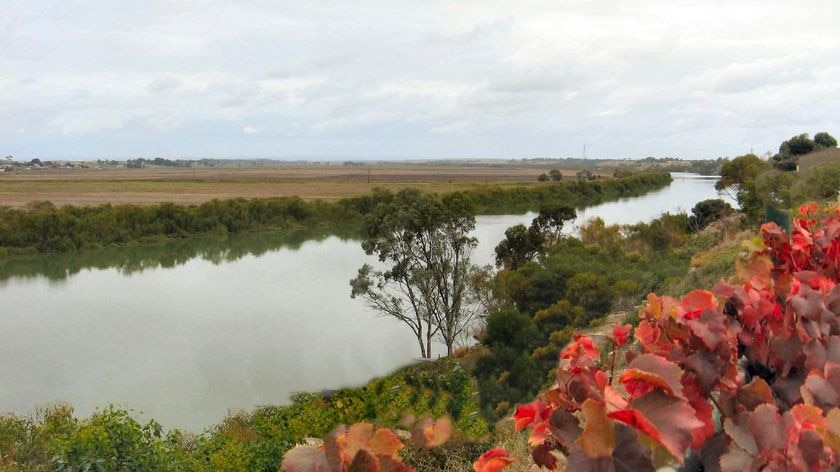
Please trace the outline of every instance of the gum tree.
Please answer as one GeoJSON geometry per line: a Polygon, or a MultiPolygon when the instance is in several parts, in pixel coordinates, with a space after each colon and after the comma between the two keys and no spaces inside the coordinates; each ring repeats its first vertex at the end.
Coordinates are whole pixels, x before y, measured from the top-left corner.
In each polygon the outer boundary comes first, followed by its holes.
{"type": "Polygon", "coordinates": [[[451,194],[440,198],[423,194],[415,190],[402,190],[394,198],[377,206],[365,220],[362,247],[368,255],[378,255],[380,266],[363,265],[355,278],[351,280],[352,297],[362,297],[370,307],[384,315],[398,319],[410,328],[416,338],[423,358],[431,358],[432,339],[438,338],[447,348],[447,354],[451,355],[456,344],[480,313],[481,304],[476,301],[470,283],[476,270],[469,260],[478,241],[469,235],[476,225],[469,199],[461,194],[451,194]]]}

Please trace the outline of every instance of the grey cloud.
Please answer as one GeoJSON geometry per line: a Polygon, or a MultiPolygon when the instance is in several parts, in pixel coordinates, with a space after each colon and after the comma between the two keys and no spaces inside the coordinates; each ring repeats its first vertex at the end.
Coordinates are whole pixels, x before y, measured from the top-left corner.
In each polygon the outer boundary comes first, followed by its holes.
{"type": "Polygon", "coordinates": [[[76,151],[118,149],[119,155],[143,155],[148,136],[156,136],[154,151],[182,149],[178,134],[209,145],[191,150],[205,156],[218,151],[222,134],[226,153],[237,148],[240,155],[335,155],[347,152],[374,157],[385,148],[375,144],[387,134],[389,156],[426,152],[432,157],[484,156],[577,155],[582,141],[587,140],[595,156],[691,155],[716,157],[737,152],[746,141],[762,150],[775,148],[780,140],[801,131],[839,130],[840,82],[836,81],[840,47],[834,19],[840,14],[840,3],[816,0],[807,11],[796,2],[655,0],[631,4],[617,0],[459,2],[439,0],[419,4],[406,0],[349,3],[330,0],[321,2],[193,0],[189,1],[9,0],[0,4],[0,60],[0,140],[7,154],[44,156],[70,136],[84,136],[76,151]],[[791,29],[791,24],[807,24],[809,28],[791,29]],[[271,145],[273,135],[286,138],[271,145]]]}
{"type": "Polygon", "coordinates": [[[169,76],[165,76],[156,79],[148,85],[148,91],[153,94],[158,94],[166,92],[172,90],[176,89],[182,85],[182,82],[178,79],[174,77],[169,76]]]}

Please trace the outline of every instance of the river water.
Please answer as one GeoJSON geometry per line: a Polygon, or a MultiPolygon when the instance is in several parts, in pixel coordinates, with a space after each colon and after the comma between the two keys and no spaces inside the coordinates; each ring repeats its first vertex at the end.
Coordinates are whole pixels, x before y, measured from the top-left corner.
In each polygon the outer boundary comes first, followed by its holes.
{"type": "MultiPolygon", "coordinates": [[[[81,417],[112,402],[133,410],[139,417],[156,419],[165,426],[198,431],[221,420],[229,412],[261,405],[285,403],[291,393],[354,386],[416,360],[418,349],[411,333],[395,320],[379,317],[350,296],[349,281],[368,258],[357,241],[348,238],[302,231],[289,235],[251,234],[226,238],[195,238],[172,243],[0,260],[0,412],[33,413],[37,407],[59,402],[70,402],[81,417]]],[[[661,191],[579,210],[577,223],[598,216],[611,225],[651,220],[664,212],[689,211],[699,200],[718,198],[713,179],[690,174],[674,174],[674,183],[661,191]]],[[[520,223],[529,224],[535,214],[478,216],[475,234],[480,243],[472,259],[478,264],[492,263],[494,249],[507,227],[520,223]]]]}

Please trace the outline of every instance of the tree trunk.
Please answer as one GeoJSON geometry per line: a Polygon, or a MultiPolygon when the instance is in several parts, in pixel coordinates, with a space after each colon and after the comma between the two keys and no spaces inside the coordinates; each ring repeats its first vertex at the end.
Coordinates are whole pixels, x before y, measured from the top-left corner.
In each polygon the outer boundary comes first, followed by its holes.
{"type": "Polygon", "coordinates": [[[422,335],[418,335],[417,338],[420,349],[421,355],[422,358],[425,359],[429,358],[429,355],[428,355],[423,342],[422,335]]]}

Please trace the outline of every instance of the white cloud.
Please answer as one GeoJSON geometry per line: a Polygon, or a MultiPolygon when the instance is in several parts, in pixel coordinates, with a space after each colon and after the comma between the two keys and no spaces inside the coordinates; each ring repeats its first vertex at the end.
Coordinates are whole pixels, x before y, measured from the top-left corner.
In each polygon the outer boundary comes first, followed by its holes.
{"type": "Polygon", "coordinates": [[[243,135],[244,134],[258,134],[262,132],[263,131],[259,128],[252,126],[245,126],[242,130],[243,135]]]}

